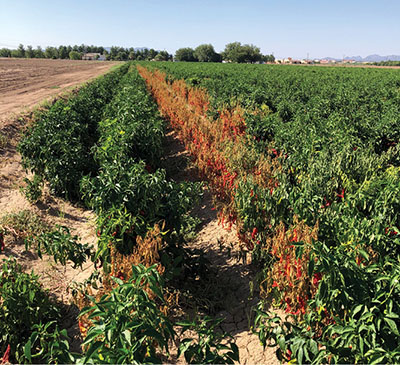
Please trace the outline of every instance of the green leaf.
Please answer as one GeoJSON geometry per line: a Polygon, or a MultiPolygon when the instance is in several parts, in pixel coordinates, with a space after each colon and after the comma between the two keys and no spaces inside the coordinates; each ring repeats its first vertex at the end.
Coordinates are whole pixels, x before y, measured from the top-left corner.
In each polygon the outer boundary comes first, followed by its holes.
{"type": "Polygon", "coordinates": [[[92,344],[91,344],[89,348],[85,354],[84,364],[85,364],[91,359],[93,355],[103,344],[103,343],[98,341],[92,344]]]}
{"type": "Polygon", "coordinates": [[[286,350],[286,343],[284,335],[281,335],[277,336],[277,342],[279,346],[282,350],[286,350]]]}
{"type": "Polygon", "coordinates": [[[384,358],[385,360],[386,355],[380,356],[380,354],[377,354],[375,355],[371,358],[369,364],[370,362],[370,365],[380,364],[383,363],[384,358]]]}
{"type": "Polygon", "coordinates": [[[392,332],[396,334],[396,335],[400,335],[395,321],[386,317],[385,316],[384,320],[389,326],[392,332]]]}
{"type": "Polygon", "coordinates": [[[32,363],[31,349],[32,345],[30,338],[25,345],[24,348],[24,354],[26,358],[29,363],[32,363]]]}

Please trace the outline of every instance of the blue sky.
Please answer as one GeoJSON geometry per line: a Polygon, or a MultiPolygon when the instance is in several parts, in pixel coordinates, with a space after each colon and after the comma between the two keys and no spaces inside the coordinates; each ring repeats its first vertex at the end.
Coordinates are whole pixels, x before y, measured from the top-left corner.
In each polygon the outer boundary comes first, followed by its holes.
{"type": "Polygon", "coordinates": [[[275,57],[306,57],[308,53],[311,58],[353,56],[357,55],[366,56],[373,53],[382,55],[400,54],[400,0],[267,0],[242,1],[232,0],[145,0],[0,0],[0,47],[16,47],[19,43],[44,46],[66,44],[90,44],[108,46],[140,47],[144,46],[174,53],[178,48],[186,46],[193,47],[203,43],[212,43],[217,51],[222,51],[226,43],[236,41],[258,45],[263,53],[274,53],[275,57]]]}

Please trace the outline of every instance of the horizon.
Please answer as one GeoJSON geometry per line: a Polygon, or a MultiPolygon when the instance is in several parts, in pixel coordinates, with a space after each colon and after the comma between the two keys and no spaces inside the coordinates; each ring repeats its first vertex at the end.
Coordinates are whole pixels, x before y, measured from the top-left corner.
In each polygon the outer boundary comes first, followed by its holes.
{"type": "Polygon", "coordinates": [[[333,3],[322,4],[315,1],[301,3],[291,0],[281,4],[274,0],[264,1],[259,0],[246,4],[236,1],[221,0],[216,4],[210,0],[201,2],[173,0],[162,2],[158,0],[138,1],[116,0],[111,4],[103,0],[95,2],[90,0],[62,2],[53,2],[46,0],[34,3],[27,0],[19,0],[12,3],[4,1],[3,10],[0,15],[0,47],[17,48],[19,44],[43,47],[65,45],[83,44],[108,47],[115,46],[165,50],[173,54],[178,49],[184,47],[194,48],[200,44],[211,43],[217,52],[222,52],[226,44],[236,41],[246,44],[253,44],[261,49],[262,54],[273,54],[277,59],[291,57],[297,59],[308,58],[313,59],[355,57],[359,56],[364,57],[375,54],[383,56],[400,54],[400,49],[397,45],[400,32],[397,15],[400,11],[400,3],[394,0],[370,1],[354,0],[350,3],[340,0],[333,3]]]}

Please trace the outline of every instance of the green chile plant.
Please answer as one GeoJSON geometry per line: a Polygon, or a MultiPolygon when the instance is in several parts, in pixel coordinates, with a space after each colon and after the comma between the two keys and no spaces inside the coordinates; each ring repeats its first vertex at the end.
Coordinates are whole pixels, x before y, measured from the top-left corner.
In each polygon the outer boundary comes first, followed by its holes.
{"type": "Polygon", "coordinates": [[[100,165],[104,162],[113,160],[134,158],[146,161],[148,170],[153,170],[158,165],[163,153],[162,142],[164,135],[164,121],[160,116],[156,105],[147,91],[144,81],[143,81],[134,67],[122,78],[119,92],[107,106],[104,113],[104,118],[99,124],[98,128],[100,136],[98,145],[95,152],[95,156],[100,165]]]}
{"type": "Polygon", "coordinates": [[[29,202],[33,204],[38,202],[42,196],[43,180],[39,175],[34,175],[33,179],[31,180],[27,178],[24,178],[24,182],[26,183],[26,187],[22,187],[20,188],[29,202]]]}
{"type": "Polygon", "coordinates": [[[33,331],[29,339],[20,351],[21,355],[17,360],[19,363],[28,364],[38,363],[57,364],[75,363],[78,356],[77,354],[72,354],[70,351],[67,332],[65,329],[60,330],[56,321],[50,321],[45,324],[40,323],[33,326],[33,331]]]}
{"type": "Polygon", "coordinates": [[[56,263],[60,262],[64,267],[67,263],[67,261],[72,261],[73,265],[73,268],[80,267],[86,262],[86,260],[92,256],[92,246],[88,244],[83,244],[79,242],[78,236],[72,236],[68,227],[56,225],[56,228],[48,232],[40,233],[42,234],[29,237],[25,240],[26,249],[27,249],[34,245],[38,255],[41,259],[43,252],[53,257],[56,263]]]}
{"type": "Polygon", "coordinates": [[[161,363],[160,357],[161,351],[169,352],[168,341],[174,337],[175,333],[172,324],[166,316],[160,311],[159,307],[164,301],[162,290],[162,279],[156,269],[156,265],[147,268],[142,265],[132,266],[132,276],[126,283],[117,278],[112,278],[118,286],[98,301],[93,298],[89,297],[93,304],[81,311],[80,316],[88,315],[88,319],[92,321],[92,325],[89,329],[83,345],[86,350],[80,363],[161,363]]]}
{"type": "MultiPolygon", "coordinates": [[[[8,345],[10,345],[11,353],[10,361],[19,361],[24,355],[24,345],[41,325],[41,324],[50,322],[52,323],[59,322],[61,318],[61,313],[60,309],[50,297],[48,292],[44,290],[38,280],[38,276],[32,274],[24,273],[21,267],[13,257],[3,261],[0,268],[0,300],[1,304],[0,309],[0,353],[4,353],[8,345]]],[[[50,325],[41,331],[42,335],[47,330],[46,336],[50,336],[57,331],[54,326],[50,325]]],[[[39,355],[37,361],[42,363],[47,355],[43,352],[43,357],[39,355]]],[[[40,353],[40,344],[35,347],[40,353]]]]}
{"type": "MultiPolygon", "coordinates": [[[[92,304],[81,311],[80,316],[86,318],[92,322],[83,343],[85,350],[83,355],[78,359],[78,363],[132,363],[136,364],[145,363],[160,363],[169,357],[169,344],[177,335],[173,322],[159,309],[165,303],[164,294],[164,280],[157,271],[157,264],[147,268],[142,265],[133,265],[131,276],[128,281],[124,282],[118,278],[112,278],[117,286],[109,293],[97,300],[93,297],[87,296],[92,304]]],[[[197,338],[187,338],[181,342],[178,351],[178,357],[182,354],[189,363],[232,363],[239,360],[239,354],[237,346],[233,343],[226,345],[221,342],[232,337],[228,334],[220,332],[216,329],[223,319],[213,320],[208,316],[194,320],[175,323],[183,333],[188,330],[196,332],[197,338]]]]}
{"type": "Polygon", "coordinates": [[[79,182],[84,175],[96,173],[98,167],[94,161],[91,149],[98,139],[97,124],[102,118],[104,108],[116,92],[121,76],[127,72],[129,65],[125,64],[117,69],[87,84],[65,99],[59,99],[46,110],[37,112],[34,118],[34,122],[30,124],[24,133],[18,148],[22,156],[22,162],[24,167],[34,172],[45,179],[50,185],[51,189],[58,195],[75,199],[79,198],[79,182]]]}
{"type": "Polygon", "coordinates": [[[214,320],[206,315],[204,318],[198,318],[193,321],[178,322],[177,325],[182,327],[181,333],[183,334],[187,331],[194,331],[197,335],[196,339],[189,338],[183,339],[179,346],[178,353],[178,359],[182,354],[188,364],[234,364],[235,361],[239,361],[239,350],[236,344],[232,342],[228,344],[221,343],[232,336],[224,332],[218,332],[216,327],[224,320],[222,319],[214,320]]]}

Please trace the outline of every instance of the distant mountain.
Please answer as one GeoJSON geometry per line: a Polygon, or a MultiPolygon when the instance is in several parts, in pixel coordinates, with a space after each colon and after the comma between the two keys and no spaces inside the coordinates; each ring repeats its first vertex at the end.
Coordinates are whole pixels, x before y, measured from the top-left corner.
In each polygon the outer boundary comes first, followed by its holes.
{"type": "Polygon", "coordinates": [[[372,62],[389,61],[400,61],[400,56],[398,55],[378,56],[380,55],[371,55],[364,58],[365,63],[366,62],[372,62]]]}
{"type": "MultiPolygon", "coordinates": [[[[357,62],[371,62],[392,61],[400,61],[400,55],[392,55],[382,56],[375,54],[368,56],[364,58],[360,56],[345,57],[344,59],[347,60],[353,60],[357,62]]],[[[331,60],[342,61],[342,59],[334,58],[330,57],[327,57],[322,59],[331,60]]]]}

